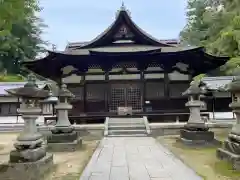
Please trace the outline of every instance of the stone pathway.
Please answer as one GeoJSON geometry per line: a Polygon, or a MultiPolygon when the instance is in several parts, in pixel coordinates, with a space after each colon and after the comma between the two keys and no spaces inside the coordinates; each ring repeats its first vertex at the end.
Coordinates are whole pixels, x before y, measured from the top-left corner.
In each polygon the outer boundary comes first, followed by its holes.
{"type": "Polygon", "coordinates": [[[92,158],[85,169],[80,179],[81,180],[203,180],[194,171],[185,165],[168,150],[152,138],[150,137],[109,137],[102,140],[99,146],[94,153],[92,158]]]}

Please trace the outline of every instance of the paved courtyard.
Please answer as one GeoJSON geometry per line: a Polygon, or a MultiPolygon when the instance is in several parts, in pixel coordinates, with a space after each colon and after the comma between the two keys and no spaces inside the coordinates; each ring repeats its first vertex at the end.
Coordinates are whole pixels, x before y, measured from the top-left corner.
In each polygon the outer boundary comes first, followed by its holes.
{"type": "Polygon", "coordinates": [[[84,171],[80,179],[81,180],[203,180],[194,171],[185,165],[168,150],[152,138],[150,137],[111,137],[109,138],[104,138],[101,142],[99,146],[96,150],[87,166],[84,171]]]}

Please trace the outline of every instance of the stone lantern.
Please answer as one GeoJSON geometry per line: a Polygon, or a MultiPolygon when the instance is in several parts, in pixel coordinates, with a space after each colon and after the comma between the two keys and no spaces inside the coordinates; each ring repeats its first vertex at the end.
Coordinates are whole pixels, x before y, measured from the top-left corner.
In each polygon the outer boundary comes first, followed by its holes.
{"type": "Polygon", "coordinates": [[[42,112],[43,110],[42,114],[45,115],[54,115],[54,107],[57,102],[58,102],[58,98],[53,96],[53,95],[52,91],[49,91],[49,97],[46,99],[40,101],[40,102],[42,106],[42,112]]]}
{"type": "Polygon", "coordinates": [[[228,139],[224,141],[223,146],[223,147],[218,149],[217,152],[217,157],[220,159],[226,160],[230,162],[233,166],[234,169],[240,170],[240,76],[239,76],[231,82],[229,86],[229,91],[237,97],[237,100],[232,102],[229,106],[233,109],[233,113],[237,114],[236,115],[236,124],[234,125],[233,126],[231,131],[228,136],[228,139]]]}
{"type": "Polygon", "coordinates": [[[186,107],[188,107],[190,111],[190,115],[187,123],[184,127],[180,132],[180,136],[181,140],[184,144],[191,145],[208,145],[211,141],[211,143],[216,141],[214,138],[214,133],[210,131],[205,122],[202,118],[200,112],[201,108],[204,106],[204,102],[200,100],[200,96],[204,95],[206,92],[199,85],[199,83],[195,82],[191,82],[190,87],[182,94],[189,97],[189,101],[186,103],[186,107]]]}
{"type": "Polygon", "coordinates": [[[64,83],[59,91],[58,99],[58,103],[55,107],[57,116],[57,122],[54,128],[52,129],[51,130],[52,134],[48,139],[48,146],[49,150],[54,151],[75,151],[81,144],[82,143],[81,138],[79,138],[77,133],[74,129],[74,128],[71,124],[68,117],[68,111],[73,108],[72,107],[68,102],[69,99],[73,97],[73,94],[68,90],[66,85],[64,83]]]}
{"type": "Polygon", "coordinates": [[[0,173],[0,179],[14,179],[23,180],[34,179],[38,180],[50,169],[53,164],[53,155],[45,152],[47,147],[44,142],[42,134],[39,133],[36,126],[36,119],[41,115],[41,109],[39,105],[39,100],[47,98],[49,95],[48,91],[39,89],[36,84],[36,78],[32,75],[28,75],[28,81],[24,87],[13,89],[5,90],[10,94],[17,97],[21,98],[22,100],[18,113],[21,114],[24,121],[24,129],[17,138],[17,140],[14,144],[15,150],[10,151],[10,158],[9,163],[4,165],[5,167],[5,171],[0,173]]]}

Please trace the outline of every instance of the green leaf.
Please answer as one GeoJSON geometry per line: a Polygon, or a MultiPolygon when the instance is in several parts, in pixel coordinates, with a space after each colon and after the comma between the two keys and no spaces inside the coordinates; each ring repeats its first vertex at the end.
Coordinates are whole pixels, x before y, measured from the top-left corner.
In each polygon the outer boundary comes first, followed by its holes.
{"type": "Polygon", "coordinates": [[[228,56],[233,57],[226,65],[220,68],[223,74],[228,75],[232,73],[240,65],[239,61],[240,51],[240,10],[240,1],[238,0],[188,0],[188,4],[187,9],[192,11],[188,11],[187,16],[188,21],[186,27],[182,30],[180,34],[180,38],[183,43],[193,45],[199,46],[203,45],[208,49],[206,51],[218,56],[228,56]],[[223,4],[224,9],[219,9],[219,4],[223,4]],[[194,16],[194,20],[190,17],[194,16]]]}
{"type": "Polygon", "coordinates": [[[36,16],[36,12],[38,12],[42,9],[39,5],[37,0],[8,0],[6,1],[0,1],[0,59],[3,63],[4,68],[6,68],[8,72],[13,73],[18,73],[20,70],[19,63],[17,62],[23,61],[26,57],[30,59],[35,59],[36,55],[43,49],[38,48],[43,46],[46,43],[41,39],[41,35],[45,26],[40,18],[36,16]]]}

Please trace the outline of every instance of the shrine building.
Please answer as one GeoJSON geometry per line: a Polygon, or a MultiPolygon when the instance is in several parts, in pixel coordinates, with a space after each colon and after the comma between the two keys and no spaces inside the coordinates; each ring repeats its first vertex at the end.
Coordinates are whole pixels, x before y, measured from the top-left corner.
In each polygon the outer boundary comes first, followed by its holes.
{"type": "Polygon", "coordinates": [[[182,92],[186,90],[189,86],[190,81],[197,75],[211,71],[225,64],[229,57],[217,57],[206,53],[204,47],[182,47],[177,40],[160,40],[153,37],[147,33],[135,24],[129,12],[123,5],[117,13],[115,20],[110,26],[93,40],[86,42],[69,43],[64,51],[48,51],[48,55],[44,58],[29,62],[24,62],[22,65],[26,68],[44,77],[49,78],[59,83],[66,83],[69,90],[76,96],[71,101],[73,108],[70,114],[72,116],[79,116],[83,115],[88,116],[107,116],[116,115],[119,107],[131,107],[133,115],[142,115],[172,113],[181,113],[190,111],[185,106],[188,97],[182,97],[182,92]]]}

